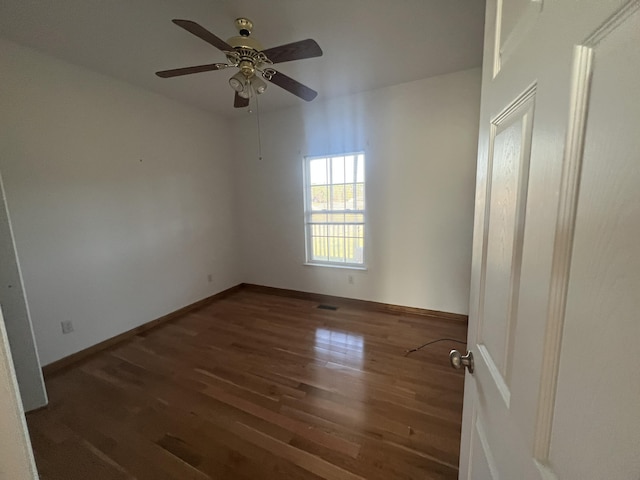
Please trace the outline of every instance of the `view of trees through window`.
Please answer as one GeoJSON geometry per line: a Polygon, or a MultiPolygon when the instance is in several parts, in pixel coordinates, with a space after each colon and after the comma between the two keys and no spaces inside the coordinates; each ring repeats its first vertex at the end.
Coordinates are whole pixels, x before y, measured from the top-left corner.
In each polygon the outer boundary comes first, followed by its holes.
{"type": "Polygon", "coordinates": [[[365,158],[363,153],[354,153],[339,156],[307,158],[305,186],[306,194],[306,217],[307,261],[314,263],[352,265],[364,265],[365,189],[364,166],[365,158]]]}

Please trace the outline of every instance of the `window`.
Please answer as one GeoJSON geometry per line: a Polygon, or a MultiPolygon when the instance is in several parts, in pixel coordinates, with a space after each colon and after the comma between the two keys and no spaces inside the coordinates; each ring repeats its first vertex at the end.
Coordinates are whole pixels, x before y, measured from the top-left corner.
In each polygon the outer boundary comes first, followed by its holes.
{"type": "Polygon", "coordinates": [[[364,267],[365,191],[365,154],[361,152],[327,157],[305,157],[305,222],[307,263],[326,265],[364,267]]]}

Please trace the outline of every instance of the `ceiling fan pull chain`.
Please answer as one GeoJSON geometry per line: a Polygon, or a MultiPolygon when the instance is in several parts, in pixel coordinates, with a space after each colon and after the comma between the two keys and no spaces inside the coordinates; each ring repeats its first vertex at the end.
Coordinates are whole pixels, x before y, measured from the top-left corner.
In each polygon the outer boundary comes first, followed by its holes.
{"type": "Polygon", "coordinates": [[[256,116],[257,122],[258,144],[258,160],[262,160],[263,159],[262,154],[261,137],[260,120],[260,113],[258,96],[256,93],[255,95],[251,95],[255,98],[256,106],[256,116]]]}

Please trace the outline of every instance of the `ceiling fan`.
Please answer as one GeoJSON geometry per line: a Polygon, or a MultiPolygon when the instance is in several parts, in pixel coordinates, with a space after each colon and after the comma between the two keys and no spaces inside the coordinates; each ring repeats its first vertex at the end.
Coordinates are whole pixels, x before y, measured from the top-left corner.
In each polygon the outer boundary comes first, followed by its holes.
{"type": "Polygon", "coordinates": [[[234,107],[241,108],[249,105],[249,100],[252,96],[263,93],[268,86],[261,78],[275,84],[306,101],[311,101],[317,96],[317,92],[295,80],[273,69],[270,65],[295,60],[321,56],[323,52],[317,43],[311,39],[295,42],[264,50],[260,43],[250,36],[254,25],[248,18],[239,18],[234,21],[240,34],[224,41],[194,21],[177,19],[171,20],[177,25],[222,51],[226,55],[227,63],[217,63],[160,71],[155,74],[162,78],[167,78],[235,67],[240,70],[229,79],[229,84],[235,92],[234,107]]]}

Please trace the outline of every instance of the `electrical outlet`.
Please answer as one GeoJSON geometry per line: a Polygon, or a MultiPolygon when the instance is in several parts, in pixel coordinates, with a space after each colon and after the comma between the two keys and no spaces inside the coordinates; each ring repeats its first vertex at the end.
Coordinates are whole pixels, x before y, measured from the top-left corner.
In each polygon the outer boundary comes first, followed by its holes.
{"type": "Polygon", "coordinates": [[[73,325],[71,321],[65,321],[61,322],[62,333],[64,334],[68,334],[74,331],[73,325]]]}
{"type": "Polygon", "coordinates": [[[354,284],[354,279],[353,275],[349,275],[348,278],[348,283],[350,284],[354,284]]]}
{"type": "Polygon", "coordinates": [[[211,283],[212,281],[212,274],[208,274],[207,277],[208,282],[211,283]]]}

